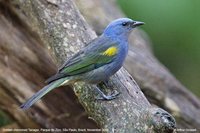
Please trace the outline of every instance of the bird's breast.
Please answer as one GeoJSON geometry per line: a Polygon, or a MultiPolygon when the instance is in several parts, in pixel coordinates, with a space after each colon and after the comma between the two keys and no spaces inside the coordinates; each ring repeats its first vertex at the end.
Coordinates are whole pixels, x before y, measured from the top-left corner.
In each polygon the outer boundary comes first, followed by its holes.
{"type": "Polygon", "coordinates": [[[116,58],[108,65],[106,70],[107,76],[110,76],[116,73],[122,66],[127,55],[128,51],[128,43],[122,43],[124,44],[120,44],[118,48],[118,52],[116,58]]]}
{"type": "Polygon", "coordinates": [[[121,42],[119,45],[117,57],[116,61],[117,60],[119,61],[117,62],[122,62],[123,63],[127,55],[128,51],[128,42],[121,42]]]}

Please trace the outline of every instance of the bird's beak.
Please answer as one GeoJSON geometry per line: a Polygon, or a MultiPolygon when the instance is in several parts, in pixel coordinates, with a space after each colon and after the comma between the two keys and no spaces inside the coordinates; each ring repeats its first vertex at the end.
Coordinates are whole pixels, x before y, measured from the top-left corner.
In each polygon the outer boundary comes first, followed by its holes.
{"type": "Polygon", "coordinates": [[[132,23],[132,27],[135,27],[146,24],[144,22],[134,21],[132,23]]]}

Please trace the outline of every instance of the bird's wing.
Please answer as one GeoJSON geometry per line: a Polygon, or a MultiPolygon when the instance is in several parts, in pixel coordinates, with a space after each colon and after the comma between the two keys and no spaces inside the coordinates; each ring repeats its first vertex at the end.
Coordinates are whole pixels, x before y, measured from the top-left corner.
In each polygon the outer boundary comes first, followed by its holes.
{"type": "Polygon", "coordinates": [[[106,39],[101,39],[101,38],[95,40],[84,49],[76,54],[70,59],[66,62],[64,66],[63,66],[59,69],[59,73],[63,73],[70,76],[73,75],[74,75],[87,72],[102,66],[103,65],[111,62],[115,57],[118,51],[118,46],[116,42],[110,41],[106,39]]]}
{"type": "Polygon", "coordinates": [[[76,54],[61,66],[59,69],[57,74],[53,76],[49,79],[46,81],[49,83],[55,80],[62,78],[66,76],[71,76],[87,72],[98,68],[113,61],[115,58],[118,52],[118,46],[116,42],[107,40],[105,39],[95,39],[94,41],[82,50],[76,54]]]}

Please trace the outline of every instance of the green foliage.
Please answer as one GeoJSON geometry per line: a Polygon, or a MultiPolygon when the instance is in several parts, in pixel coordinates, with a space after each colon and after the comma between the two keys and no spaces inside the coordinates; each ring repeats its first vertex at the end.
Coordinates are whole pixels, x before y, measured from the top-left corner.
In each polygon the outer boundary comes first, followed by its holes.
{"type": "Polygon", "coordinates": [[[11,121],[7,115],[2,111],[0,109],[0,127],[4,126],[11,123],[11,121]]]}
{"type": "Polygon", "coordinates": [[[152,40],[155,54],[159,59],[173,74],[186,86],[193,91],[196,95],[200,96],[200,82],[199,84],[200,76],[200,23],[200,1],[196,0],[169,0],[165,1],[159,0],[117,0],[120,6],[127,16],[133,19],[142,21],[146,23],[146,25],[142,27],[148,34],[152,40]]]}

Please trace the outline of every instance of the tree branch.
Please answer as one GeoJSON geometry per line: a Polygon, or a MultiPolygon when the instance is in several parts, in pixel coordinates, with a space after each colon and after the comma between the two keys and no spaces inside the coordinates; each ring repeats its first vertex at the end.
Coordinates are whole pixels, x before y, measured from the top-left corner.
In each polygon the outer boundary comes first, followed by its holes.
{"type": "MultiPolygon", "coordinates": [[[[112,77],[111,78],[109,83],[110,89],[116,90],[122,93],[117,99],[110,101],[99,101],[95,100],[96,91],[91,85],[87,85],[83,83],[78,83],[74,85],[74,91],[78,98],[80,102],[83,106],[92,119],[94,119],[102,128],[106,129],[110,132],[114,130],[117,132],[140,132],[155,131],[172,132],[175,126],[175,122],[173,117],[165,111],[161,109],[151,107],[149,103],[131,76],[122,68],[119,72],[112,77]]],[[[29,18],[26,23],[31,27],[33,31],[37,32],[43,42],[50,50],[53,56],[59,64],[63,63],[66,58],[75,53],[93,38],[97,37],[87,24],[82,17],[74,4],[71,0],[61,1],[52,2],[51,0],[43,1],[19,0],[15,0],[12,4],[16,6],[15,10],[21,11],[21,15],[24,14],[21,18],[25,17],[29,18]]],[[[103,91],[109,92],[110,90],[106,89],[103,91]]]]}
{"type": "MultiPolygon", "coordinates": [[[[200,122],[200,100],[179,82],[175,78],[156,58],[153,54],[151,47],[151,42],[148,37],[143,31],[139,30],[135,30],[133,34],[131,35],[130,39],[131,45],[129,49],[129,53],[126,61],[124,66],[130,73],[139,85],[149,101],[154,104],[165,109],[170,112],[176,117],[177,121],[177,128],[199,128],[200,122]]],[[[101,33],[103,29],[108,23],[114,19],[125,16],[119,9],[116,4],[115,0],[94,2],[93,0],[87,0],[87,5],[85,0],[75,0],[81,12],[88,22],[93,28],[97,33],[101,33]],[[91,11],[96,10],[95,14],[91,11]]]]}
{"type": "MultiPolygon", "coordinates": [[[[77,98],[74,94],[72,89],[67,89],[70,87],[61,88],[51,92],[47,95],[39,102],[28,111],[26,112],[20,109],[19,105],[34,94],[35,92],[39,90],[45,85],[44,81],[50,76],[56,72],[56,65],[52,61],[49,55],[48,49],[44,47],[44,45],[41,41],[38,35],[30,31],[30,27],[25,24],[28,18],[24,16],[22,20],[17,15],[22,15],[19,10],[14,11],[12,8],[16,8],[19,9],[17,5],[12,5],[6,1],[1,1],[0,6],[0,61],[0,111],[4,112],[12,123],[17,124],[19,128],[49,128],[55,129],[56,128],[76,128],[98,128],[95,122],[89,119],[86,113],[81,105],[77,102],[77,98]]],[[[6,128],[7,126],[1,127],[6,128]]]]}

